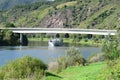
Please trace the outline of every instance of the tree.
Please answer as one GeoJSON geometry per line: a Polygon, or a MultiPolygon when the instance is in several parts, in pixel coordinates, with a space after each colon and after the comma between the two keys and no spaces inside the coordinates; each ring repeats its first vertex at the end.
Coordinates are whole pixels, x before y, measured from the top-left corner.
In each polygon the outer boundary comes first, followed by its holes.
{"type": "Polygon", "coordinates": [[[16,27],[13,23],[7,22],[3,25],[8,28],[11,27],[13,28],[16,27]]]}
{"type": "Polygon", "coordinates": [[[1,30],[0,33],[0,47],[3,43],[3,34],[1,30]]]}
{"type": "Polygon", "coordinates": [[[4,33],[4,38],[3,39],[6,43],[7,44],[11,44],[11,43],[12,39],[11,41],[12,37],[11,39],[12,35],[12,31],[8,30],[5,30],[4,33]]]}
{"type": "Polygon", "coordinates": [[[119,43],[120,37],[120,31],[119,29],[115,37],[116,38],[112,38],[109,36],[107,36],[102,46],[102,50],[105,54],[106,59],[111,60],[112,60],[116,59],[120,57],[120,41],[119,43]]]}
{"type": "MultiPolygon", "coordinates": [[[[10,30],[2,30],[0,33],[0,45],[2,46],[15,45],[19,45],[19,36],[20,38],[19,34],[15,33],[14,33],[10,30]]],[[[23,40],[24,39],[26,38],[23,36],[23,40]]],[[[25,41],[26,40],[24,40],[24,41],[25,41]]]]}

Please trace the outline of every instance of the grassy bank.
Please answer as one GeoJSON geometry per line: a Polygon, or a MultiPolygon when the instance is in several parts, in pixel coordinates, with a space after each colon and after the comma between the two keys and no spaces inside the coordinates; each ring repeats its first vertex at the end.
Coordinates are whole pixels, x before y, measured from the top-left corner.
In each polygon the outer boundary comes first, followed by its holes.
{"type": "Polygon", "coordinates": [[[80,66],[70,67],[62,71],[61,73],[57,74],[52,74],[52,72],[50,76],[49,74],[45,79],[46,80],[97,80],[98,78],[98,76],[103,68],[104,68],[106,64],[103,62],[97,62],[99,63],[94,63],[87,66],[80,66]]]}
{"type": "MultiPolygon", "coordinates": [[[[103,41],[95,41],[91,39],[86,41],[87,40],[83,39],[79,41],[74,41],[73,39],[67,38],[63,38],[64,43],[68,43],[73,44],[74,43],[75,44],[76,43],[77,44],[91,46],[101,46],[101,45],[103,41]]],[[[42,38],[44,39],[38,38],[28,38],[29,41],[44,41],[48,42],[49,40],[49,38],[42,38]]]]}

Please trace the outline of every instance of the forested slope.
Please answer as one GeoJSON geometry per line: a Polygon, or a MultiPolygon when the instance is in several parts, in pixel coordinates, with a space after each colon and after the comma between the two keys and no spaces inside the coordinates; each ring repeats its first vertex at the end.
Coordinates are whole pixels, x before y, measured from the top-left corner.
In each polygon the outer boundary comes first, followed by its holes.
{"type": "Polygon", "coordinates": [[[44,1],[46,0],[0,0],[0,10],[4,10],[12,8],[16,6],[17,5],[24,5],[34,3],[35,2],[44,1]]]}
{"type": "Polygon", "coordinates": [[[120,25],[120,1],[118,0],[56,0],[52,2],[50,1],[39,2],[27,5],[17,6],[13,8],[6,11],[1,11],[0,14],[0,27],[5,27],[7,23],[12,24],[13,24],[17,27],[38,27],[55,28],[91,28],[108,29],[114,29],[118,26],[120,25]]]}

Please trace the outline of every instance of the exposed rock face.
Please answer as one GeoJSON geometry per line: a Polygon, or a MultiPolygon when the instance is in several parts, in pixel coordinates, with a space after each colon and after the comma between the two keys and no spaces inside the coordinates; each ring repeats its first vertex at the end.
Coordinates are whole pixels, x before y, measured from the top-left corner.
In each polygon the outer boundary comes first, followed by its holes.
{"type": "Polygon", "coordinates": [[[71,19],[72,14],[70,10],[66,10],[62,12],[57,12],[51,15],[46,16],[41,22],[40,25],[47,28],[65,28],[66,26],[67,24],[68,26],[66,27],[72,27],[72,25],[70,24],[68,25],[68,23],[72,22],[72,17],[71,19]]]}
{"type": "Polygon", "coordinates": [[[63,20],[61,16],[61,13],[56,14],[58,15],[53,15],[52,17],[48,17],[48,21],[47,19],[46,22],[48,24],[44,25],[48,28],[51,27],[51,28],[55,27],[58,28],[62,28],[63,26],[63,20]]]}

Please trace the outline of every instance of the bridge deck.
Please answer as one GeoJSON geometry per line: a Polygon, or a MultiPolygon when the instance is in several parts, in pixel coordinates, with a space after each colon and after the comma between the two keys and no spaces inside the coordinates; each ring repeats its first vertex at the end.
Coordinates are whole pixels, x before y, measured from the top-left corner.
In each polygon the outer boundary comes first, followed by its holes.
{"type": "MultiPolygon", "coordinates": [[[[115,35],[117,31],[115,30],[108,30],[94,29],[81,29],[67,28],[7,28],[9,30],[13,31],[15,33],[63,33],[76,34],[88,34],[101,35],[115,35]]],[[[0,30],[2,30],[7,29],[5,28],[0,28],[0,30]]]]}

